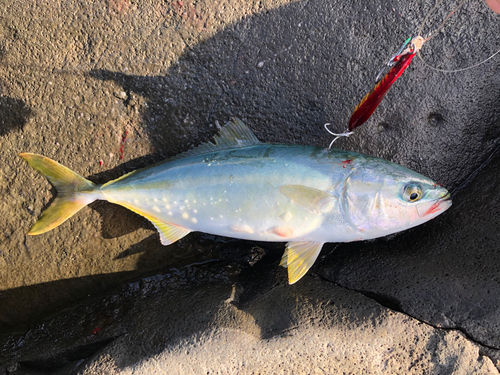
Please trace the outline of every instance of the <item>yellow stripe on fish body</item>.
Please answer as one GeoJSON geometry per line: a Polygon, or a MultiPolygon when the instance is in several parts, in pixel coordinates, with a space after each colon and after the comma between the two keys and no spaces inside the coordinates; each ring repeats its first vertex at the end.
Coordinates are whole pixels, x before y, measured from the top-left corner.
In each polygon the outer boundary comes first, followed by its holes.
{"type": "Polygon", "coordinates": [[[121,205],[149,219],[159,231],[162,244],[168,245],[194,231],[250,240],[288,242],[282,265],[288,267],[289,283],[297,282],[314,263],[324,242],[345,242],[379,237],[412,227],[428,220],[449,207],[447,191],[423,176],[390,162],[348,151],[330,150],[309,146],[262,144],[241,121],[235,119],[223,127],[212,143],[206,143],[165,162],[133,172],[100,186],[95,185],[48,158],[26,153],[20,155],[35,169],[48,177],[60,195],[28,234],[38,234],[54,228],[93,200],[101,199],[121,205]],[[418,186],[420,193],[419,201],[411,201],[406,186],[418,186]]]}

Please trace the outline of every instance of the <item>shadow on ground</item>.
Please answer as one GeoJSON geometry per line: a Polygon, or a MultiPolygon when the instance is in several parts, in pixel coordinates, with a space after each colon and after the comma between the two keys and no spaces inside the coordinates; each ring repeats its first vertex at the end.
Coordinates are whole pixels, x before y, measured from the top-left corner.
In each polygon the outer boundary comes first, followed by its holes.
{"type": "Polygon", "coordinates": [[[22,129],[23,127],[29,119],[32,113],[32,111],[23,101],[8,97],[2,95],[2,82],[0,82],[0,137],[10,132],[22,129]]]}

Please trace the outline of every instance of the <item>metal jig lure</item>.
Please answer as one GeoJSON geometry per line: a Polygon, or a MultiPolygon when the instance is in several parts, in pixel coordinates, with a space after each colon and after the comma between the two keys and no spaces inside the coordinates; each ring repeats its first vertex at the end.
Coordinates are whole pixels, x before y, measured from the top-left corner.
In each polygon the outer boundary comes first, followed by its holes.
{"type": "Polygon", "coordinates": [[[397,52],[391,58],[381,71],[377,74],[375,87],[361,100],[354,110],[349,121],[348,129],[342,133],[333,133],[328,129],[329,123],[324,125],[326,130],[335,137],[330,144],[328,150],[339,137],[347,137],[353,134],[353,130],[368,120],[380,103],[394,82],[399,78],[409,65],[415,55],[426,41],[421,35],[413,38],[408,38],[397,52]]]}
{"type": "Polygon", "coordinates": [[[339,137],[347,137],[353,134],[353,130],[361,125],[369,119],[387,93],[390,88],[395,82],[409,66],[414,56],[418,53],[420,58],[425,65],[432,69],[443,72],[457,72],[470,69],[480,65],[484,63],[500,53],[500,50],[481,62],[463,69],[449,70],[437,69],[427,64],[422,58],[419,52],[423,44],[433,38],[444,26],[447,20],[462,7],[466,0],[462,0],[444,19],[438,27],[425,38],[421,36],[421,32],[430,16],[439,6],[443,0],[438,0],[434,6],[427,15],[418,31],[418,36],[406,40],[398,51],[393,55],[389,61],[376,76],[375,86],[360,102],[355,108],[350,118],[348,128],[342,133],[334,133],[328,129],[329,123],[324,125],[327,132],[335,136],[328,148],[328,150],[339,137]]]}
{"type": "Polygon", "coordinates": [[[400,77],[410,64],[415,54],[419,51],[426,40],[422,36],[417,36],[412,39],[408,38],[398,52],[394,55],[379,73],[376,78],[376,85],[359,103],[354,110],[349,121],[349,125],[348,130],[352,132],[357,127],[361,125],[368,120],[380,103],[396,80],[400,77]],[[383,74],[388,67],[389,71],[384,75],[383,74]]]}

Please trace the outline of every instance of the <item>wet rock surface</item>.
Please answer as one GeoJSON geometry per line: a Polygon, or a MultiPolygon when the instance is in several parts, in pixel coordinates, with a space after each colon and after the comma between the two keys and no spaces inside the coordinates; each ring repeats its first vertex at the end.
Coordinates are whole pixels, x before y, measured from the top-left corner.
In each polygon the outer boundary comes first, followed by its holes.
{"type": "MultiPolygon", "coordinates": [[[[497,58],[473,70],[448,75],[432,70],[416,59],[388,94],[371,119],[350,138],[337,141],[336,147],[368,153],[394,161],[435,179],[453,191],[453,208],[433,221],[393,237],[369,242],[327,245],[303,283],[287,287],[284,270],[277,266],[284,244],[261,244],[194,233],[165,249],[149,223],[128,210],[98,201],[59,227],[43,236],[25,237],[28,230],[56,191],[17,157],[18,152],[39,152],[100,183],[186,150],[210,138],[231,116],[241,117],[262,141],[324,145],[331,141],[322,127],[327,121],[342,132],[354,107],[373,84],[373,76],[408,35],[418,29],[433,3],[309,1],[264,1],[136,2],[110,0],[102,3],[67,1],[64,6],[2,1],[6,16],[0,19],[0,241],[0,373],[113,373],[144,372],[161,365],[173,372],[264,372],[277,362],[274,371],[286,373],[287,365],[299,371],[394,373],[495,373],[500,350],[498,224],[500,78],[497,58]],[[197,359],[199,367],[191,368],[185,357],[197,359]]],[[[422,51],[426,62],[450,70],[471,65],[499,49],[498,21],[483,3],[468,3],[422,51]]],[[[442,8],[429,20],[433,30],[450,9],[442,8]]]]}

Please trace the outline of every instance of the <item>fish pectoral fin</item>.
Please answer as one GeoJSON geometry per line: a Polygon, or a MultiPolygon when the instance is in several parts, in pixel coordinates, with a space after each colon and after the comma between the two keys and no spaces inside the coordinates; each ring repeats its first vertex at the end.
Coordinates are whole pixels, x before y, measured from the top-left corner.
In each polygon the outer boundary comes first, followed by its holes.
{"type": "Polygon", "coordinates": [[[314,263],[318,256],[324,243],[323,242],[303,241],[295,241],[287,243],[285,252],[280,263],[280,265],[288,269],[289,284],[293,284],[303,277],[314,263]]]}
{"type": "Polygon", "coordinates": [[[180,226],[148,217],[148,219],[152,222],[159,233],[162,245],[166,246],[171,244],[184,237],[191,232],[190,230],[180,226]]]}
{"type": "Polygon", "coordinates": [[[319,215],[330,212],[334,207],[337,202],[337,198],[331,194],[315,188],[301,185],[284,185],[279,188],[280,192],[288,198],[295,204],[307,210],[312,213],[319,215]]]}

